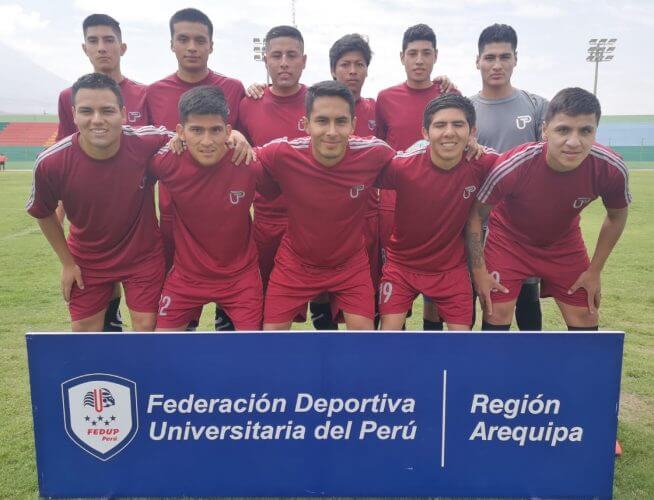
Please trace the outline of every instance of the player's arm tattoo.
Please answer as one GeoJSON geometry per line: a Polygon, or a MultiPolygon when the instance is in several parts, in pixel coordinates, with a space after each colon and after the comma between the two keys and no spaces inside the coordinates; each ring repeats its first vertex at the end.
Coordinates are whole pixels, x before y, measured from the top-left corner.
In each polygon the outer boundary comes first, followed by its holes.
{"type": "Polygon", "coordinates": [[[492,207],[478,202],[477,202],[471,211],[466,228],[466,246],[469,264],[472,269],[483,268],[485,264],[483,254],[483,237],[482,222],[487,219],[492,207]]]}

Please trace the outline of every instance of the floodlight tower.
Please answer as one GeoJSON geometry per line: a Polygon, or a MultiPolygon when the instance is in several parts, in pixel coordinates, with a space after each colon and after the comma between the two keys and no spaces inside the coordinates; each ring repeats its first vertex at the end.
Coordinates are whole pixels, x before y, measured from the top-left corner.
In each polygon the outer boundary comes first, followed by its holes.
{"type": "Polygon", "coordinates": [[[593,94],[597,95],[598,69],[600,62],[607,62],[612,60],[614,56],[615,46],[617,39],[613,38],[609,39],[605,38],[598,39],[597,37],[589,40],[588,55],[586,61],[595,63],[594,89],[593,94]]]}

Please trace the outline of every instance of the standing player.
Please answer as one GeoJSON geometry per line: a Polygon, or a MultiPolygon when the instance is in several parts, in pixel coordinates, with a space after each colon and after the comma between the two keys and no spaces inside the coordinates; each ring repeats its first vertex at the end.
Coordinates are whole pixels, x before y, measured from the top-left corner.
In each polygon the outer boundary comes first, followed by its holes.
{"type": "Polygon", "coordinates": [[[363,235],[364,214],[368,193],[381,170],[391,161],[394,152],[385,142],[373,138],[365,139],[350,136],[355,128],[354,99],[347,87],[340,82],[328,81],[319,83],[308,89],[305,124],[310,137],[288,141],[284,139],[270,143],[258,152],[261,163],[280,187],[286,199],[289,220],[288,229],[281,242],[267,289],[264,313],[264,330],[289,330],[292,321],[310,299],[321,293],[329,292],[333,317],[342,310],[348,329],[373,329],[374,295],[363,235]]]}
{"type": "Polygon", "coordinates": [[[424,112],[423,135],[429,144],[406,152],[399,152],[382,176],[381,183],[383,187],[394,190],[397,196],[396,211],[396,224],[387,249],[379,296],[382,330],[401,330],[415,297],[421,293],[437,304],[439,313],[451,330],[470,330],[473,318],[473,306],[472,291],[466,259],[463,232],[477,192],[497,157],[497,154],[485,154],[474,160],[464,159],[464,152],[470,136],[475,134],[475,113],[473,105],[467,98],[453,94],[446,94],[429,102],[424,112]]]}
{"type": "MultiPolygon", "coordinates": [[[[495,24],[484,29],[479,38],[476,64],[482,78],[482,90],[471,98],[477,112],[477,138],[479,143],[493,148],[499,152],[503,152],[522,144],[541,140],[541,128],[547,108],[547,100],[539,96],[513,87],[510,79],[517,62],[517,35],[513,27],[503,24],[495,24]]],[[[542,317],[539,299],[538,278],[528,278],[522,287],[516,303],[516,318],[519,329],[537,331],[542,329],[542,317]]]]}
{"type": "MultiPolygon", "coordinates": [[[[238,119],[238,106],[244,95],[244,88],[240,81],[211,71],[208,67],[208,59],[213,50],[213,24],[206,14],[196,9],[188,8],[177,12],[170,18],[171,49],[175,55],[178,65],[177,71],[171,75],[150,85],[147,90],[147,106],[151,123],[158,126],[162,125],[172,131],[178,123],[178,102],[182,94],[194,87],[205,85],[214,85],[220,87],[226,98],[230,112],[228,123],[233,127],[238,119]]],[[[160,186],[159,195],[160,226],[163,239],[167,270],[172,266],[174,251],[173,227],[174,213],[168,192],[160,186]]],[[[225,330],[233,330],[233,326],[218,309],[216,315],[216,327],[225,330]]]]}
{"type": "Polygon", "coordinates": [[[631,196],[628,187],[628,172],[620,157],[609,149],[594,142],[601,111],[599,102],[594,95],[580,88],[568,88],[559,92],[550,103],[543,128],[544,142],[524,144],[502,155],[478,193],[478,200],[470,216],[466,236],[475,287],[484,308],[483,330],[509,330],[522,281],[529,276],[540,276],[542,280],[541,295],[554,297],[569,330],[596,330],[598,326],[598,308],[600,304],[600,274],[626,223],[631,196]],[[602,198],[607,213],[598,238],[593,258],[589,261],[579,225],[580,212],[598,196],[602,198]],[[490,212],[489,235],[482,250],[481,222],[490,212]]]}
{"type": "MultiPolygon", "coordinates": [[[[273,84],[262,89],[263,94],[261,98],[246,97],[241,101],[239,109],[239,128],[254,146],[261,146],[280,137],[291,139],[306,136],[304,123],[306,87],[299,82],[306,63],[306,56],[304,52],[304,41],[300,31],[290,26],[276,26],[269,30],[265,38],[264,63],[273,84]]],[[[256,194],[254,201],[254,237],[257,247],[262,280],[265,291],[273,266],[276,253],[288,223],[287,211],[283,196],[270,200],[265,198],[260,194],[256,194]]]]}
{"type": "Polygon", "coordinates": [[[100,331],[115,284],[122,282],[134,329],[138,331],[154,330],[158,300],[164,277],[164,264],[160,236],[155,215],[153,187],[146,174],[146,167],[151,156],[169,140],[166,130],[146,127],[137,130],[121,126],[126,112],[118,84],[106,75],[94,73],[82,77],[74,84],[72,94],[75,124],[80,131],[60,141],[39,155],[34,168],[34,183],[27,207],[28,213],[38,219],[40,228],[62,263],[61,289],[70,311],[73,331],[100,331]],[[55,214],[58,200],[64,201],[71,225],[68,241],[55,214]]]}
{"type": "Polygon", "coordinates": [[[175,207],[174,234],[176,245],[173,268],[168,275],[162,292],[156,330],[183,331],[206,303],[215,302],[230,316],[237,330],[261,330],[263,309],[263,295],[256,250],[251,229],[250,207],[255,193],[256,173],[255,169],[234,165],[226,142],[232,128],[227,124],[228,108],[223,92],[217,86],[201,86],[187,91],[179,101],[180,122],[176,131],[188,148],[180,157],[164,147],[152,160],[150,171],[167,188],[175,207]],[[229,237],[217,237],[220,233],[229,237]]]}
{"type": "MultiPolygon", "coordinates": [[[[122,42],[122,33],[119,23],[113,18],[104,14],[92,14],[83,21],[83,30],[84,42],[81,47],[91,63],[95,72],[109,76],[118,83],[126,110],[125,123],[134,127],[148,125],[149,121],[145,104],[145,95],[146,87],[123,76],[120,65],[121,59],[127,49],[127,45],[122,42]]],[[[72,88],[67,88],[60,93],[58,107],[59,122],[56,140],[58,141],[78,131],[74,122],[72,100],[72,88]]],[[[104,331],[122,331],[122,321],[119,310],[121,293],[120,287],[117,286],[109,305],[103,327],[104,331]]],[[[64,210],[63,206],[58,209],[58,217],[63,223],[64,215],[64,210]]]]}
{"type": "MultiPolygon", "coordinates": [[[[127,49],[127,45],[122,42],[122,33],[119,23],[113,18],[104,14],[92,14],[83,21],[83,29],[84,41],[82,48],[93,67],[94,72],[101,73],[110,77],[118,83],[126,108],[126,114],[125,123],[133,127],[137,127],[150,124],[145,105],[146,86],[126,78],[121,71],[120,62],[127,49]]],[[[60,93],[58,107],[59,123],[56,141],[77,132],[77,128],[74,122],[72,107],[72,88],[67,88],[60,93]]]]}
{"type": "MultiPolygon", "coordinates": [[[[385,140],[396,150],[405,150],[422,138],[422,117],[425,107],[431,100],[440,96],[443,92],[442,84],[431,80],[431,74],[437,59],[436,36],[433,30],[425,24],[418,24],[407,29],[403,35],[402,48],[400,55],[401,61],[404,66],[407,78],[405,82],[381,91],[378,96],[376,107],[376,118],[377,136],[385,140]]],[[[387,247],[394,225],[395,193],[388,190],[381,190],[380,211],[380,244],[383,251],[387,247]]],[[[436,311],[432,304],[425,302],[423,330],[442,330],[444,324],[439,319],[436,311]]]]}

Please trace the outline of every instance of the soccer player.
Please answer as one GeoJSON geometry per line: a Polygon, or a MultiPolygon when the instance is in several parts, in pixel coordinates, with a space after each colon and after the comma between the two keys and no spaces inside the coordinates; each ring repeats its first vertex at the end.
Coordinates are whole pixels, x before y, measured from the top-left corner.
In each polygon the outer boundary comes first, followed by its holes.
{"type": "Polygon", "coordinates": [[[473,318],[473,306],[472,289],[466,259],[463,232],[477,192],[497,157],[494,153],[482,154],[478,159],[468,160],[463,156],[470,136],[475,134],[475,113],[473,105],[467,98],[454,94],[445,94],[426,105],[423,121],[423,135],[428,144],[405,152],[399,152],[381,176],[381,185],[396,192],[396,223],[387,249],[379,297],[382,330],[401,330],[408,312],[417,294],[423,294],[437,304],[439,313],[450,330],[470,330],[473,318]]]}
{"type": "MultiPolygon", "coordinates": [[[[277,138],[284,137],[291,139],[306,136],[304,121],[306,87],[299,82],[306,63],[306,56],[304,52],[304,41],[300,31],[290,26],[276,26],[269,30],[265,38],[265,48],[264,61],[273,85],[263,88],[263,96],[259,99],[247,97],[242,99],[239,108],[239,128],[254,146],[261,146],[277,138]]],[[[256,195],[254,202],[254,235],[259,255],[259,263],[265,290],[272,269],[276,252],[287,225],[287,214],[283,196],[273,200],[268,200],[261,195],[256,195]]]]}
{"type": "MultiPolygon", "coordinates": [[[[126,110],[124,122],[133,127],[138,127],[150,124],[145,104],[145,96],[146,86],[129,79],[122,74],[120,65],[121,59],[128,47],[122,40],[122,33],[119,23],[113,18],[105,14],[93,14],[85,18],[82,25],[83,29],[84,42],[81,47],[91,63],[95,72],[107,75],[118,83],[126,110]]],[[[74,122],[72,100],[72,88],[68,87],[60,93],[58,105],[59,122],[56,139],[58,141],[78,131],[74,122]]],[[[122,332],[122,321],[119,310],[121,293],[120,287],[117,285],[108,308],[103,328],[106,331],[122,332]]],[[[58,210],[58,217],[62,224],[65,215],[63,205],[58,210]]]]}
{"type": "Polygon", "coordinates": [[[224,95],[218,86],[200,86],[183,93],[179,103],[180,122],[177,126],[177,133],[188,148],[180,157],[165,147],[153,158],[149,171],[168,189],[175,208],[174,233],[176,248],[173,267],[167,276],[161,298],[156,331],[183,331],[206,303],[215,302],[228,314],[237,330],[260,330],[262,325],[263,295],[255,245],[251,230],[250,207],[254,197],[256,180],[256,169],[235,165],[231,160],[232,153],[226,143],[232,127],[227,123],[229,112],[224,95]]]}
{"type": "MultiPolygon", "coordinates": [[[[196,9],[186,8],[175,13],[170,19],[171,49],[177,60],[178,66],[176,72],[161,80],[150,85],[147,89],[147,107],[152,125],[162,126],[170,130],[174,130],[179,120],[178,103],[182,94],[194,87],[206,85],[214,85],[220,87],[226,98],[230,112],[227,123],[234,127],[238,119],[238,106],[244,95],[244,88],[240,81],[214,72],[208,68],[208,59],[213,50],[213,24],[206,14],[196,9]]],[[[159,186],[159,197],[160,226],[163,239],[167,270],[172,266],[174,253],[174,243],[173,230],[174,210],[167,190],[159,186]]],[[[216,318],[216,327],[222,330],[233,330],[233,326],[225,315],[217,309],[216,318]]],[[[235,161],[241,160],[245,146],[244,140],[237,149],[237,153],[234,157],[235,161]]],[[[238,134],[232,134],[230,139],[235,140],[238,134]]]]}
{"type": "Polygon", "coordinates": [[[61,289],[70,311],[73,331],[100,331],[116,283],[122,282],[134,330],[149,331],[154,329],[158,302],[165,272],[161,242],[155,214],[153,187],[146,174],[147,161],[170,139],[166,130],[149,127],[134,129],[122,126],[126,112],[118,84],[110,77],[96,72],[82,77],[73,86],[72,96],[75,124],[80,131],[60,141],[40,154],[35,163],[33,189],[27,204],[28,213],[38,219],[40,228],[62,263],[61,289]],[[55,214],[58,200],[64,201],[71,225],[68,241],[55,214]]]}
{"type": "MultiPolygon", "coordinates": [[[[406,81],[400,84],[381,91],[378,96],[376,106],[376,132],[378,137],[387,141],[390,146],[397,150],[405,150],[422,138],[422,117],[425,107],[431,100],[440,96],[444,91],[441,83],[431,80],[431,74],[437,59],[436,35],[430,27],[424,24],[418,24],[407,29],[403,36],[400,58],[406,73],[406,81]]],[[[380,206],[380,244],[383,252],[387,246],[394,226],[395,195],[393,191],[381,189],[380,206]]],[[[443,326],[433,305],[426,301],[424,311],[423,330],[442,330],[443,326]]]]}
{"type": "MultiPolygon", "coordinates": [[[[95,72],[104,74],[112,78],[118,83],[126,108],[125,123],[133,127],[138,127],[149,124],[145,101],[146,86],[129,79],[122,74],[120,65],[121,59],[128,47],[122,40],[122,33],[119,23],[113,18],[105,14],[92,14],[85,18],[82,25],[84,38],[82,49],[88,58],[95,72]]],[[[72,100],[72,88],[67,88],[60,93],[58,107],[59,123],[56,140],[58,141],[76,132],[77,128],[74,122],[72,100]]]]}
{"type": "MultiPolygon", "coordinates": [[[[476,64],[482,79],[482,90],[471,98],[477,114],[477,139],[479,143],[490,147],[499,152],[504,152],[523,143],[541,141],[541,129],[547,108],[547,100],[540,96],[513,87],[511,77],[517,62],[517,35],[513,27],[503,24],[494,24],[484,29],[479,38],[476,64]]],[[[516,321],[520,329],[537,331],[542,329],[542,317],[539,299],[538,278],[528,278],[521,288],[516,305],[516,321]]]]}
{"type": "Polygon", "coordinates": [[[595,96],[581,88],[568,88],[559,92],[550,102],[543,127],[543,142],[525,144],[503,154],[478,192],[476,205],[471,212],[466,232],[467,243],[475,288],[484,308],[483,330],[509,330],[522,281],[531,276],[541,276],[541,296],[553,296],[569,330],[596,330],[598,326],[598,311],[601,296],[600,285],[601,272],[626,223],[631,197],[628,186],[628,172],[620,157],[609,149],[594,142],[601,113],[600,104],[595,96]],[[602,198],[606,213],[593,256],[589,262],[579,226],[580,212],[598,196],[602,198]],[[481,222],[490,212],[489,233],[484,249],[482,245],[481,222]]]}
{"type": "Polygon", "coordinates": [[[262,164],[281,189],[286,201],[288,213],[288,228],[281,242],[267,289],[264,310],[264,330],[285,330],[290,328],[292,321],[309,300],[321,293],[329,292],[333,318],[342,310],[347,329],[373,329],[374,297],[363,234],[364,215],[368,192],[380,172],[392,159],[394,152],[386,143],[375,138],[362,139],[351,135],[355,127],[354,98],[346,86],[340,82],[329,81],[316,84],[307,90],[305,126],[310,137],[288,141],[282,138],[259,149],[258,156],[262,164]]]}

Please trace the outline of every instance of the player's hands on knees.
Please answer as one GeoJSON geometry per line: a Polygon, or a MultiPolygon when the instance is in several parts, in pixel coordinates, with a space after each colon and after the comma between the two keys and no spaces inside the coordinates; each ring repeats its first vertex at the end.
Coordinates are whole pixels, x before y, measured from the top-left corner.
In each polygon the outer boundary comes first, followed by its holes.
{"type": "Polygon", "coordinates": [[[180,155],[184,152],[185,148],[185,144],[179,136],[179,135],[175,134],[170,140],[167,145],[171,151],[178,155],[180,155]]]}
{"type": "Polygon", "coordinates": [[[458,88],[454,84],[446,75],[441,75],[434,78],[433,83],[439,84],[443,93],[458,92],[458,88]]]}
{"type": "Polygon", "coordinates": [[[83,290],[84,286],[81,269],[74,263],[68,264],[62,266],[61,286],[62,294],[66,302],[70,301],[72,286],[76,283],[79,289],[83,290]]]}
{"type": "Polygon", "coordinates": [[[497,278],[485,270],[472,270],[473,284],[479,298],[482,308],[487,314],[488,316],[492,316],[493,312],[491,296],[491,292],[495,291],[496,292],[508,293],[508,289],[502,285],[497,278]]]}
{"type": "Polygon", "coordinates": [[[601,284],[600,273],[589,269],[588,269],[582,273],[568,291],[568,295],[571,295],[581,288],[585,289],[587,293],[587,302],[589,313],[592,315],[596,315],[599,308],[601,299],[601,284]]]}
{"type": "Polygon", "coordinates": [[[235,165],[240,165],[244,160],[246,165],[247,165],[256,160],[256,154],[247,140],[240,132],[233,130],[232,131],[226,143],[229,148],[234,150],[232,161],[235,165]]]}
{"type": "Polygon", "coordinates": [[[261,99],[263,97],[265,88],[267,87],[267,84],[259,83],[253,83],[245,91],[247,96],[255,100],[261,99]]]}
{"type": "Polygon", "coordinates": [[[479,159],[485,150],[484,146],[480,145],[477,141],[475,137],[471,135],[468,140],[468,143],[466,147],[466,160],[471,161],[469,160],[475,159],[475,160],[479,159]]]}

